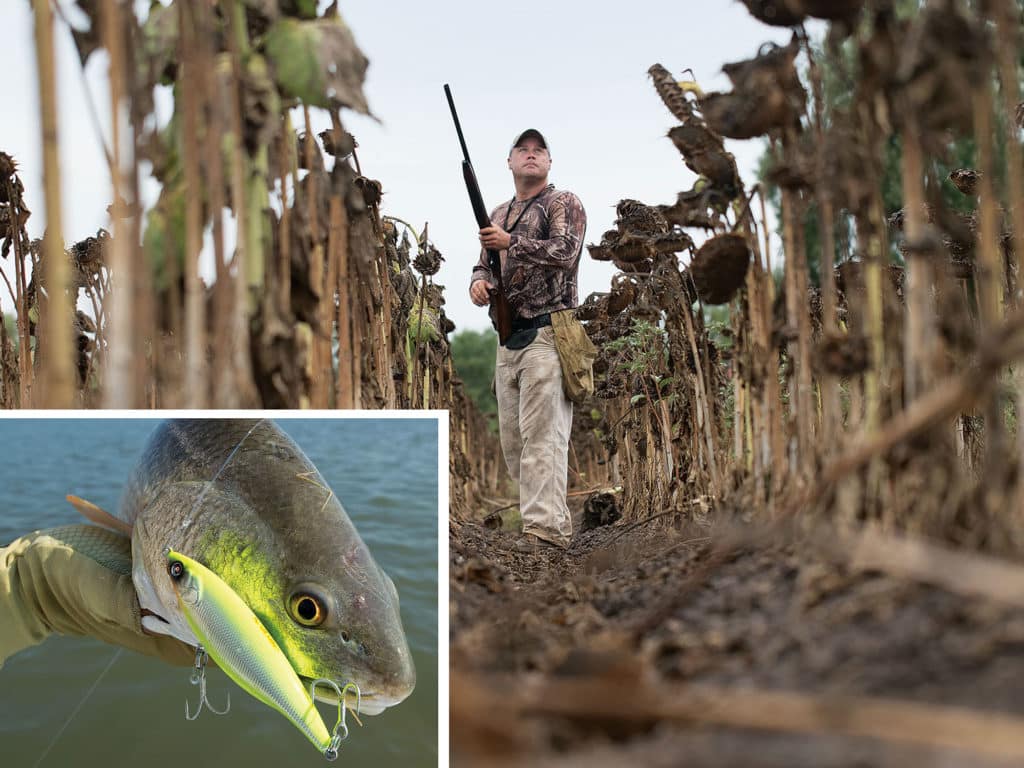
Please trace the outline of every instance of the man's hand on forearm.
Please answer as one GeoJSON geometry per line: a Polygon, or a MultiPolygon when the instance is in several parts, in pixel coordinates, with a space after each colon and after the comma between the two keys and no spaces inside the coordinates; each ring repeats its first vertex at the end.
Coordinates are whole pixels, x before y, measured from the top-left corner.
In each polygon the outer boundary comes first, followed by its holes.
{"type": "Polygon", "coordinates": [[[507,250],[510,245],[510,234],[498,226],[492,225],[479,230],[479,234],[481,245],[485,248],[491,250],[507,250]]]}

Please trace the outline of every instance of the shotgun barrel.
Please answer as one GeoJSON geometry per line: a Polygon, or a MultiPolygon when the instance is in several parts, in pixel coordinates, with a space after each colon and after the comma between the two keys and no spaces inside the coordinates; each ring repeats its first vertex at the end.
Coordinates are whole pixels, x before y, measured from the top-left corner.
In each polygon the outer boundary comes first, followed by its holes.
{"type": "MultiPolygon", "coordinates": [[[[468,151],[449,86],[445,84],[444,89],[458,136],[463,155],[462,172],[478,228],[483,229],[491,224],[469,156],[468,151]]],[[[494,320],[500,343],[504,345],[512,331],[512,309],[503,289],[500,256],[497,250],[487,249],[488,264],[493,280],[493,287],[491,291],[491,301],[495,309],[494,320]]]]}

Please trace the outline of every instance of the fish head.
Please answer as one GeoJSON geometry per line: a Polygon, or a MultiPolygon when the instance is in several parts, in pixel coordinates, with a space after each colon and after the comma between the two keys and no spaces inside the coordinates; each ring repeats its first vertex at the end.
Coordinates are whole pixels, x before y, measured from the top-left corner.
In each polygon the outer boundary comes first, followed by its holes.
{"type": "MultiPolygon", "coordinates": [[[[251,530],[245,540],[238,531],[220,530],[216,545],[204,548],[207,565],[241,596],[274,638],[299,677],[309,686],[315,679],[328,678],[342,688],[351,681],[359,687],[362,713],[375,714],[404,700],[415,687],[416,673],[400,616],[398,594],[393,582],[380,568],[358,535],[329,536],[322,530],[310,534],[315,541],[304,541],[289,536],[253,541],[251,530]]],[[[336,704],[337,698],[328,686],[317,687],[317,697],[336,704]]]]}
{"type": "MultiPolygon", "coordinates": [[[[259,618],[307,687],[320,677],[334,681],[341,690],[351,681],[360,689],[360,712],[374,715],[406,699],[415,687],[416,673],[400,615],[398,594],[393,582],[377,564],[334,493],[298,447],[275,427],[235,454],[231,463],[219,468],[214,480],[199,482],[178,478],[157,489],[135,523],[132,548],[141,552],[135,575],[140,598],[149,589],[164,607],[160,614],[184,639],[190,630],[178,604],[178,595],[187,595],[188,586],[172,585],[164,550],[169,547],[198,561],[225,581],[259,618]]],[[[338,701],[329,686],[318,686],[317,699],[338,701]]]]}
{"type": "MultiPolygon", "coordinates": [[[[342,687],[348,682],[355,682],[360,690],[361,712],[376,714],[404,700],[413,690],[417,676],[401,622],[398,594],[393,582],[375,562],[363,542],[349,540],[323,560],[288,569],[288,577],[275,608],[274,626],[279,630],[278,641],[296,672],[308,684],[318,678],[329,678],[342,687]]],[[[337,700],[330,688],[319,687],[317,697],[333,703],[337,700]]]]}

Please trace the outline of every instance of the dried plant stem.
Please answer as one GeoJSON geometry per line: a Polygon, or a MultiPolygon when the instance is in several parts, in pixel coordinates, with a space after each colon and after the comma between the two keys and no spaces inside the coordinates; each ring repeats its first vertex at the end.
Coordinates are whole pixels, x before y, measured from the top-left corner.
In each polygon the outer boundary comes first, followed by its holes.
{"type": "Polygon", "coordinates": [[[10,225],[9,236],[13,245],[15,276],[15,287],[13,291],[6,274],[2,276],[15,303],[16,327],[18,339],[18,403],[21,408],[31,408],[33,373],[25,273],[25,259],[23,235],[24,231],[20,224],[23,210],[21,196],[17,194],[8,178],[5,182],[6,198],[10,201],[10,225]]]}
{"type": "MultiPolygon", "coordinates": [[[[111,296],[109,318],[107,370],[104,379],[104,408],[129,408],[141,405],[140,392],[137,388],[136,365],[133,352],[136,346],[137,319],[134,314],[133,296],[135,267],[133,263],[131,237],[134,228],[130,221],[114,214],[109,262],[115,283],[111,296]]],[[[126,107],[123,102],[125,94],[125,74],[122,9],[118,0],[103,0],[102,27],[104,45],[110,58],[109,82],[111,105],[111,171],[113,200],[126,200],[134,218],[138,216],[135,199],[126,193],[131,188],[123,145],[126,107]]]]}
{"type": "Polygon", "coordinates": [[[141,199],[141,184],[138,151],[146,117],[141,110],[144,99],[139,96],[146,87],[141,81],[142,64],[137,59],[135,46],[129,33],[130,26],[123,21],[121,28],[125,37],[124,73],[128,99],[128,153],[125,163],[127,170],[128,198],[131,202],[129,257],[135,266],[132,272],[133,312],[136,327],[133,332],[133,361],[134,391],[140,394],[152,409],[157,407],[160,388],[156,365],[147,359],[148,349],[158,347],[150,342],[156,337],[157,306],[154,295],[152,272],[146,267],[140,245],[142,241],[142,223],[141,208],[138,203],[141,199]]]}
{"type": "Polygon", "coordinates": [[[185,305],[184,356],[185,360],[185,405],[189,408],[204,408],[207,402],[205,310],[203,286],[199,276],[199,256],[202,244],[201,199],[202,182],[200,177],[198,123],[200,93],[185,83],[201,82],[204,78],[199,66],[195,40],[196,28],[195,18],[187,3],[179,6],[180,13],[181,83],[180,91],[183,102],[183,140],[182,147],[185,182],[190,194],[186,195],[185,224],[184,283],[185,305]]]}
{"type": "MultiPolygon", "coordinates": [[[[794,275],[799,298],[797,320],[797,348],[799,356],[797,362],[797,379],[799,387],[797,406],[799,410],[797,423],[800,430],[799,443],[801,447],[799,465],[803,477],[810,476],[814,461],[813,453],[816,406],[815,389],[812,376],[811,353],[812,332],[809,306],[810,284],[804,228],[800,225],[796,230],[796,250],[794,256],[794,275]]],[[[793,201],[797,205],[795,222],[803,221],[804,206],[797,195],[793,201]]]]}
{"type": "MultiPolygon", "coordinates": [[[[996,52],[1004,118],[1007,127],[1006,148],[1006,173],[1008,206],[1013,233],[1013,248],[1016,270],[1015,295],[1011,297],[1011,305],[1020,305],[1021,282],[1024,277],[1024,171],[1019,129],[1014,118],[1015,109],[1020,100],[1020,90],[1017,65],[1020,51],[1020,17],[1015,3],[1010,0],[999,0],[995,5],[997,37],[996,52]]],[[[1018,366],[1015,371],[1017,429],[1018,477],[1024,477],[1024,426],[1020,423],[1024,410],[1024,371],[1018,366]]],[[[1017,481],[1017,497],[1010,508],[1018,515],[1024,512],[1024,482],[1017,481]]]]}
{"type": "Polygon", "coordinates": [[[278,138],[278,155],[279,165],[277,173],[279,179],[282,211],[279,232],[279,248],[276,279],[277,285],[276,303],[278,315],[282,318],[287,318],[291,311],[291,289],[290,284],[292,207],[289,203],[289,182],[292,177],[288,162],[294,140],[294,132],[288,112],[285,112],[282,129],[278,138]]]}
{"type": "Polygon", "coordinates": [[[719,477],[716,458],[717,454],[715,434],[715,425],[708,402],[709,396],[705,388],[705,378],[697,343],[693,322],[689,308],[684,306],[680,309],[684,318],[687,336],[696,368],[695,385],[695,399],[696,417],[695,422],[702,438],[701,447],[706,449],[707,453],[705,459],[711,481],[712,495],[717,496],[719,489],[719,477]]]}
{"type": "MultiPolygon", "coordinates": [[[[207,102],[210,106],[206,125],[207,135],[204,144],[209,201],[212,220],[212,236],[215,271],[215,282],[213,292],[211,355],[213,382],[212,390],[214,402],[219,405],[225,402],[234,380],[231,367],[233,342],[231,338],[231,280],[228,272],[224,248],[224,188],[223,145],[224,127],[222,123],[221,110],[216,108],[229,96],[223,92],[220,78],[211,78],[208,84],[207,102]]],[[[208,29],[206,11],[201,8],[199,13],[203,21],[202,29],[208,29]]],[[[201,36],[200,41],[205,47],[205,42],[201,36]]]]}
{"type": "MultiPolygon", "coordinates": [[[[865,291],[867,302],[867,324],[872,363],[864,377],[865,414],[864,427],[867,434],[874,434],[881,426],[883,382],[887,380],[888,364],[885,352],[884,321],[884,289],[883,280],[889,277],[882,274],[885,266],[884,256],[885,250],[882,234],[884,218],[879,189],[875,188],[872,196],[865,268],[865,291]]],[[[867,504],[877,506],[882,479],[880,462],[872,462],[869,467],[865,492],[867,504]]]]}
{"type": "MultiPolygon", "coordinates": [[[[815,157],[817,180],[815,187],[815,197],[819,212],[822,243],[819,262],[819,271],[821,282],[822,314],[822,326],[824,334],[830,335],[836,333],[836,309],[837,299],[834,268],[835,250],[834,200],[828,180],[824,118],[824,102],[822,72],[809,40],[805,37],[805,50],[808,58],[814,108],[814,126],[816,141],[816,153],[815,157]]],[[[821,404],[821,445],[826,453],[834,446],[842,428],[839,394],[839,383],[835,377],[825,373],[819,381],[821,404]]]]}
{"type": "Polygon", "coordinates": [[[319,326],[318,337],[321,346],[320,361],[320,375],[322,379],[320,397],[324,408],[330,407],[330,402],[336,390],[335,378],[336,374],[332,358],[335,316],[336,315],[335,302],[339,265],[338,253],[331,240],[332,233],[338,237],[338,224],[335,211],[340,211],[343,204],[339,195],[331,194],[328,201],[327,246],[325,255],[326,261],[326,268],[321,287],[321,300],[318,307],[318,322],[319,326]]]}
{"type": "Polygon", "coordinates": [[[880,237],[875,230],[879,222],[872,217],[872,221],[868,226],[866,236],[866,250],[863,270],[866,301],[866,311],[865,323],[869,344],[871,364],[864,377],[864,394],[865,400],[864,427],[867,432],[874,432],[881,423],[881,381],[886,363],[883,324],[883,316],[882,251],[880,237]]]}
{"type": "Polygon", "coordinates": [[[919,131],[912,115],[906,115],[907,124],[902,133],[903,148],[901,166],[904,201],[904,233],[909,252],[906,263],[906,276],[908,291],[904,336],[904,397],[908,404],[921,395],[932,378],[929,363],[931,359],[932,325],[931,279],[928,254],[922,253],[925,223],[922,152],[919,140],[919,131]]]}
{"type": "MultiPolygon", "coordinates": [[[[974,104],[975,136],[978,148],[979,192],[978,215],[978,257],[980,312],[982,326],[985,332],[999,323],[1002,314],[1003,294],[1003,272],[1000,245],[999,207],[993,182],[995,167],[993,160],[993,129],[992,122],[993,102],[990,82],[986,81],[974,90],[974,104]]],[[[985,417],[985,453],[989,463],[1002,463],[1005,459],[1005,424],[998,396],[986,402],[985,417]]]]}
{"type": "MultiPolygon", "coordinates": [[[[749,321],[749,334],[741,335],[735,332],[739,329],[734,327],[734,336],[738,338],[743,348],[738,350],[737,354],[748,359],[748,370],[756,370],[762,365],[764,353],[763,334],[761,327],[760,297],[761,283],[760,256],[755,235],[748,231],[748,241],[753,244],[753,264],[746,277],[747,304],[749,320],[741,317],[735,320],[736,326],[749,321]]],[[[763,401],[751,383],[746,383],[749,456],[752,472],[759,487],[766,470],[769,436],[769,431],[763,401]]],[[[753,375],[748,372],[748,377],[752,379],[753,375]]]]}
{"type": "MultiPolygon", "coordinates": [[[[365,284],[360,275],[360,265],[357,261],[355,265],[350,264],[351,276],[356,279],[349,284],[354,284],[356,301],[350,306],[348,311],[352,314],[352,331],[351,342],[353,351],[351,355],[352,365],[353,400],[355,408],[363,408],[363,389],[362,385],[363,375],[363,356],[361,352],[361,344],[357,341],[366,338],[366,319],[372,311],[372,297],[364,295],[365,284]]],[[[352,227],[349,231],[351,245],[352,227]]]]}
{"type": "MultiPolygon", "coordinates": [[[[324,309],[329,300],[324,288],[325,273],[324,250],[320,238],[319,204],[320,194],[318,180],[320,159],[314,142],[309,108],[303,105],[304,129],[303,149],[307,171],[304,202],[312,236],[312,247],[309,258],[309,288],[318,301],[317,307],[318,327],[314,331],[311,353],[311,366],[313,374],[309,394],[311,407],[321,409],[327,407],[330,382],[327,372],[330,368],[330,330],[321,322],[326,313],[324,309]]],[[[329,295],[333,301],[333,291],[329,295]]]]}
{"type": "Polygon", "coordinates": [[[420,366],[427,368],[428,366],[429,351],[425,350],[423,346],[423,318],[427,299],[426,294],[427,280],[427,276],[423,275],[421,279],[421,284],[418,296],[419,305],[417,312],[416,331],[414,348],[413,352],[414,370],[418,371],[420,366]]]}
{"type": "Polygon", "coordinates": [[[1018,283],[1024,276],[1024,163],[1018,127],[1014,118],[1014,112],[1021,98],[1018,71],[1021,29],[1020,14],[1017,4],[1010,0],[996,0],[997,43],[995,47],[1002,98],[1002,107],[1007,128],[1006,157],[1006,173],[1008,204],[1013,230],[1013,245],[1018,283]]]}
{"type": "Polygon", "coordinates": [[[351,304],[348,249],[349,228],[347,211],[340,197],[332,196],[330,203],[330,223],[329,246],[335,253],[334,257],[337,262],[337,296],[338,369],[336,383],[335,406],[338,408],[355,409],[353,358],[351,324],[351,304]]]}
{"type": "Polygon", "coordinates": [[[416,365],[413,353],[413,345],[411,337],[407,334],[405,344],[405,390],[404,394],[406,403],[411,403],[413,398],[414,384],[414,380],[416,373],[416,365]]]}
{"type": "MultiPolygon", "coordinates": [[[[792,733],[837,734],[966,751],[1006,759],[1024,760],[1024,719],[1014,716],[893,699],[810,694],[789,691],[688,684],[640,683],[624,686],[622,672],[600,676],[498,677],[475,679],[464,674],[452,675],[453,715],[460,723],[480,723],[477,728],[489,727],[495,718],[515,724],[520,718],[542,716],[570,717],[577,721],[601,722],[628,717],[641,722],[677,721],[792,733]],[[514,695],[499,696],[496,691],[516,691],[514,695]],[[480,721],[482,712],[488,713],[486,723],[480,721]]],[[[644,670],[628,668],[630,680],[645,680],[644,670]]]]}
{"type": "Polygon", "coordinates": [[[380,316],[379,328],[381,359],[386,363],[379,367],[378,374],[386,408],[397,408],[394,381],[390,367],[386,362],[400,354],[394,347],[392,338],[393,326],[392,316],[395,297],[388,274],[387,258],[377,264],[377,271],[380,282],[383,301],[380,316]]]}
{"type": "Polygon", "coordinates": [[[2,311],[0,311],[0,406],[7,409],[13,409],[17,407],[17,403],[15,395],[17,388],[16,380],[17,362],[13,358],[13,346],[9,337],[6,324],[6,319],[2,311]]]}
{"type": "Polygon", "coordinates": [[[430,407],[430,398],[431,388],[430,375],[431,371],[428,365],[424,364],[423,377],[423,395],[422,408],[427,411],[430,407]]]}
{"type": "Polygon", "coordinates": [[[257,259],[259,244],[253,240],[254,229],[258,232],[259,222],[250,222],[253,212],[247,182],[249,163],[244,147],[241,108],[243,81],[242,56],[248,49],[244,5],[238,0],[234,0],[228,9],[229,27],[228,36],[232,68],[232,90],[230,101],[231,129],[231,190],[237,225],[236,253],[233,260],[235,268],[231,307],[230,364],[233,375],[233,388],[224,393],[224,407],[246,407],[258,401],[249,354],[250,329],[247,315],[250,299],[247,282],[248,265],[257,259]]]}
{"type": "MultiPolygon", "coordinates": [[[[769,436],[769,456],[772,466],[773,492],[780,490],[785,479],[787,466],[779,376],[779,354],[771,340],[772,308],[775,297],[775,285],[771,269],[770,242],[766,205],[763,192],[759,191],[762,227],[764,232],[764,270],[760,272],[759,306],[761,335],[758,340],[764,355],[764,386],[762,392],[764,405],[762,410],[768,422],[769,436]]],[[[760,271],[760,263],[754,267],[760,271]]]]}
{"type": "Polygon", "coordinates": [[[100,349],[103,342],[102,331],[104,320],[104,315],[101,304],[94,288],[91,284],[87,289],[87,293],[93,312],[96,327],[94,351],[88,358],[87,367],[83,377],[83,382],[85,389],[83,400],[83,407],[91,407],[88,397],[94,372],[102,363],[102,357],[100,353],[100,349]]]}
{"type": "Polygon", "coordinates": [[[738,372],[734,369],[732,376],[732,384],[734,397],[733,410],[733,455],[737,466],[742,466],[744,458],[745,436],[744,430],[745,392],[742,380],[738,372]]]}
{"type": "Polygon", "coordinates": [[[668,404],[658,396],[657,413],[660,421],[661,441],[661,452],[663,456],[663,463],[665,470],[664,480],[667,487],[671,487],[674,480],[675,464],[672,448],[672,422],[668,404]]]}
{"type": "Polygon", "coordinates": [[[58,149],[56,88],[53,35],[53,18],[49,0],[34,0],[36,49],[39,84],[47,232],[43,242],[45,279],[48,296],[45,302],[37,294],[37,304],[40,308],[40,331],[36,336],[44,341],[39,346],[43,353],[42,362],[44,373],[40,395],[43,407],[68,408],[73,404],[74,396],[71,320],[74,311],[68,296],[70,282],[69,265],[63,250],[63,230],[58,149]]]}
{"type": "Polygon", "coordinates": [[[1002,271],[999,249],[999,226],[998,219],[999,209],[992,178],[994,170],[992,124],[992,93],[987,83],[976,88],[974,96],[975,136],[978,146],[978,164],[980,173],[978,214],[979,218],[978,281],[981,321],[986,328],[997,322],[1001,314],[1002,292],[1000,283],[1002,271]]]}
{"type": "MultiPolygon", "coordinates": [[[[236,229],[235,253],[231,261],[234,266],[234,273],[231,277],[231,289],[228,293],[229,332],[225,335],[228,342],[228,369],[231,373],[231,386],[218,392],[224,407],[239,407],[242,403],[241,391],[238,387],[244,371],[248,365],[248,361],[243,359],[249,335],[249,329],[245,313],[246,301],[244,266],[248,245],[247,213],[243,202],[245,198],[243,149],[240,140],[240,121],[236,114],[230,134],[232,139],[231,164],[231,199],[235,213],[236,229]]],[[[236,102],[238,95],[233,92],[231,101],[236,102]]],[[[238,81],[234,80],[232,88],[237,89],[238,81]]],[[[237,112],[237,106],[233,106],[233,112],[237,112]]]]}
{"type": "Polygon", "coordinates": [[[755,404],[753,399],[750,395],[749,386],[744,384],[744,407],[743,414],[744,424],[743,424],[747,447],[746,460],[744,466],[745,471],[752,472],[756,464],[757,448],[753,424],[754,424],[754,412],[755,404]]]}
{"type": "Polygon", "coordinates": [[[34,370],[32,362],[32,346],[30,332],[29,313],[27,301],[27,292],[26,267],[24,259],[24,252],[20,245],[20,232],[16,237],[16,251],[20,251],[15,262],[15,279],[17,287],[18,328],[19,332],[20,404],[23,409],[33,407],[32,392],[34,380],[34,370]]]}
{"type": "MultiPolygon", "coordinates": [[[[824,333],[833,335],[837,332],[836,321],[836,303],[835,272],[833,263],[834,223],[834,213],[830,195],[826,193],[818,197],[821,219],[823,245],[822,258],[827,257],[828,261],[820,265],[822,301],[822,326],[824,333]]],[[[826,373],[820,378],[822,439],[820,443],[827,453],[835,446],[842,432],[842,416],[840,404],[839,383],[836,377],[826,373]]]]}
{"type": "MultiPolygon", "coordinates": [[[[371,339],[372,353],[376,383],[383,408],[394,407],[389,396],[391,376],[390,371],[393,352],[389,343],[389,331],[392,321],[389,282],[387,276],[387,257],[375,262],[372,267],[374,271],[373,278],[380,296],[380,306],[375,313],[374,334],[371,339]]],[[[377,233],[375,228],[375,234],[382,239],[382,235],[377,233]]],[[[437,369],[439,376],[441,371],[437,369]]]]}
{"type": "Polygon", "coordinates": [[[809,449],[807,422],[811,414],[803,407],[806,399],[800,374],[801,360],[800,349],[801,345],[799,329],[801,325],[800,314],[806,314],[805,295],[801,290],[799,275],[799,261],[796,229],[798,225],[794,197],[791,190],[784,188],[782,192],[783,238],[786,257],[784,267],[785,290],[787,325],[790,330],[790,338],[787,347],[789,410],[789,439],[790,449],[787,453],[790,459],[789,472],[802,478],[804,457],[809,449]]]}
{"type": "Polygon", "coordinates": [[[1024,608],[1024,568],[1019,564],[978,553],[955,549],[917,536],[881,531],[878,526],[868,525],[851,534],[843,535],[834,530],[824,529],[814,536],[824,553],[856,570],[878,571],[901,578],[934,585],[952,593],[975,599],[979,598],[1024,608]]]}
{"type": "MultiPolygon", "coordinates": [[[[225,259],[223,223],[225,177],[224,179],[222,105],[226,96],[223,90],[223,80],[220,76],[199,78],[203,134],[201,145],[205,198],[208,206],[206,216],[212,223],[211,232],[215,281],[209,293],[210,317],[206,316],[207,303],[203,300],[201,325],[205,338],[202,352],[209,361],[209,371],[203,374],[204,399],[220,404],[219,394],[231,386],[229,325],[230,319],[228,294],[230,280],[225,259]]],[[[199,71],[208,72],[214,69],[212,8],[205,4],[194,4],[192,10],[196,31],[194,38],[196,65],[199,71]]]]}

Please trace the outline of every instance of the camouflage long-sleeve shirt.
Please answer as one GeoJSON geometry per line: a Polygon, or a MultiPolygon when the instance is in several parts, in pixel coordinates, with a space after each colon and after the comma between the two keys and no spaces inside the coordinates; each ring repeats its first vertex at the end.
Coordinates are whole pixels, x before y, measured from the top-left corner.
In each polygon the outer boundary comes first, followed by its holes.
{"type": "MultiPolygon", "coordinates": [[[[578,302],[577,275],[586,227],[586,215],[580,199],[571,192],[558,190],[549,184],[528,208],[514,229],[510,230],[528,202],[513,200],[496,207],[490,214],[491,223],[510,231],[511,240],[509,248],[500,252],[503,288],[515,314],[523,318],[531,318],[547,312],[577,307],[578,302]]],[[[471,282],[481,278],[493,282],[486,251],[482,249],[479,261],[473,269],[471,282]]],[[[490,312],[493,322],[495,309],[492,304],[490,312]]]]}

